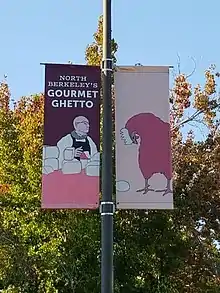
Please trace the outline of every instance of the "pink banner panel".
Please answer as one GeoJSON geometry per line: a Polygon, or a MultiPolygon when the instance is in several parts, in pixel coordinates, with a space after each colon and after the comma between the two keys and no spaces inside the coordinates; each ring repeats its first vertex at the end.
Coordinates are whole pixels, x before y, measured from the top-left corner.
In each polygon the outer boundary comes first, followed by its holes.
{"type": "Polygon", "coordinates": [[[116,119],[116,200],[118,209],[173,209],[172,172],[171,145],[169,117],[169,67],[161,66],[139,66],[123,67],[116,67],[115,79],[116,119]]]}

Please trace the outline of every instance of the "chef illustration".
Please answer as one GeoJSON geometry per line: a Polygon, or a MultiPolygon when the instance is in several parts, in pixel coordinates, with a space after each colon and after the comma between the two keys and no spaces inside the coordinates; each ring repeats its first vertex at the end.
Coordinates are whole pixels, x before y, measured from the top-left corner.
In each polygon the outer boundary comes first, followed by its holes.
{"type": "MultiPolygon", "coordinates": [[[[85,169],[86,165],[93,157],[94,160],[96,156],[99,156],[96,145],[92,139],[88,134],[89,133],[90,125],[89,121],[86,117],[82,116],[76,116],[73,121],[73,131],[63,137],[58,141],[57,146],[59,150],[59,159],[58,157],[59,165],[59,169],[62,169],[63,173],[77,173],[81,172],[81,169],[85,169]]],[[[96,160],[100,160],[97,157],[96,160]]]]}

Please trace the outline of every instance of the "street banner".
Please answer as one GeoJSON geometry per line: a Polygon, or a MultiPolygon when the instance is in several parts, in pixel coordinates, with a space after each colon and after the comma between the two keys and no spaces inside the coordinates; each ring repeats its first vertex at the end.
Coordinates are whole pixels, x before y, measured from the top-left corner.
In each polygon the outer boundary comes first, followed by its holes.
{"type": "Polygon", "coordinates": [[[100,98],[101,76],[100,68],[95,66],[60,64],[45,64],[45,90],[44,123],[43,162],[42,187],[42,208],[49,209],[96,209],[99,205],[99,184],[100,162],[100,98]]]}
{"type": "Polygon", "coordinates": [[[116,67],[115,78],[116,121],[116,200],[118,209],[173,209],[172,173],[171,150],[170,128],[169,117],[169,67],[153,66],[139,66],[123,67],[116,67]]]}

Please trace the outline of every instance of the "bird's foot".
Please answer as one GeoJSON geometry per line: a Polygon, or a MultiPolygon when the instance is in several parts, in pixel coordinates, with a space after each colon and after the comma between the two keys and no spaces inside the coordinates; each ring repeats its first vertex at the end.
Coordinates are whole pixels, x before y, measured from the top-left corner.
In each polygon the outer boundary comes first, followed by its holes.
{"type": "Polygon", "coordinates": [[[172,190],[169,188],[165,189],[159,190],[155,190],[155,192],[164,192],[163,195],[164,197],[167,193],[168,194],[172,193],[172,190]]]}
{"type": "Polygon", "coordinates": [[[154,190],[148,187],[144,187],[146,188],[139,189],[135,192],[143,192],[143,196],[145,193],[146,195],[148,191],[154,191],[154,190]]]}
{"type": "Polygon", "coordinates": [[[167,188],[163,194],[164,197],[166,195],[172,193],[172,191],[169,187],[168,190],[167,188]]]}

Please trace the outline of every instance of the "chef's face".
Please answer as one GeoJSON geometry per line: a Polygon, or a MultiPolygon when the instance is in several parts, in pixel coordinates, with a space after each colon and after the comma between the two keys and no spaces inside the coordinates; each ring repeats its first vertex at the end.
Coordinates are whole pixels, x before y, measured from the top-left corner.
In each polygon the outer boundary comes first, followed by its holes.
{"type": "Polygon", "coordinates": [[[76,127],[76,131],[78,131],[82,133],[88,133],[89,131],[89,122],[87,120],[83,120],[85,121],[82,121],[78,123],[77,123],[76,127]]]}

